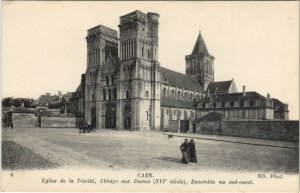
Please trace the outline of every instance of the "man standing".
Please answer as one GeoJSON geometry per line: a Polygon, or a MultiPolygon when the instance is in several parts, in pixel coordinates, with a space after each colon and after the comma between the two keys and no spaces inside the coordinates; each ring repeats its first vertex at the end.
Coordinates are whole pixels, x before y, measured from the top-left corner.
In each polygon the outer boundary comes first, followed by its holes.
{"type": "Polygon", "coordinates": [[[189,144],[187,139],[186,138],[183,144],[182,142],[182,146],[181,144],[180,149],[182,153],[182,157],[181,162],[187,164],[189,163],[189,144]]]}
{"type": "Polygon", "coordinates": [[[190,161],[196,163],[197,163],[197,158],[195,144],[193,139],[191,139],[189,143],[189,151],[190,161]]]}

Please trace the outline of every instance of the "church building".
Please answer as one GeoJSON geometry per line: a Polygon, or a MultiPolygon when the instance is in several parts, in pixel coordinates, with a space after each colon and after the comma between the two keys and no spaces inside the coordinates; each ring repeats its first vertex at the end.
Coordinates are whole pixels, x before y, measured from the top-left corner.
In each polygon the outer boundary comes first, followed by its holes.
{"type": "MultiPolygon", "coordinates": [[[[190,55],[185,56],[186,66],[185,74],[181,73],[162,67],[158,59],[159,45],[159,14],[155,13],[143,13],[138,10],[120,17],[119,30],[119,36],[117,31],[101,25],[89,29],[86,37],[87,47],[87,68],[81,79],[81,83],[78,88],[78,92],[72,101],[74,107],[81,106],[79,114],[82,114],[86,123],[93,125],[98,129],[137,130],[159,130],[168,129],[172,121],[176,121],[183,130],[188,130],[191,126],[192,121],[196,119],[196,113],[199,115],[204,113],[199,113],[205,100],[213,94],[229,94],[238,92],[233,79],[229,81],[214,82],[214,57],[209,53],[200,31],[190,55]]],[[[209,113],[206,107],[204,112],[209,113]]]]}

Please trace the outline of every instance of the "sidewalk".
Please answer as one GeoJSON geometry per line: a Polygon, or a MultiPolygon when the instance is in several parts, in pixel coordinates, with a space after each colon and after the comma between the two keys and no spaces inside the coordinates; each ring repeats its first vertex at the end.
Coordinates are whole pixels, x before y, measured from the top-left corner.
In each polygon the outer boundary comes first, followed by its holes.
{"type": "Polygon", "coordinates": [[[196,139],[209,140],[225,142],[232,143],[246,144],[250,145],[267,146],[277,148],[299,149],[299,142],[278,141],[263,139],[246,138],[240,137],[225,136],[215,135],[202,134],[186,133],[165,132],[164,132],[165,135],[171,135],[174,137],[192,138],[196,139]]]}

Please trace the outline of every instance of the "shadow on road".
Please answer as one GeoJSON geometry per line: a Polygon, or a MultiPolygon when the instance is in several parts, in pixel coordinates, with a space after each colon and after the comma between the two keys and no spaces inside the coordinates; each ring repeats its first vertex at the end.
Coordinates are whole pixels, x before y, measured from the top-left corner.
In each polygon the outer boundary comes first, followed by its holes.
{"type": "Polygon", "coordinates": [[[181,160],[177,158],[167,157],[153,157],[156,159],[168,161],[172,162],[179,163],[181,164],[181,160]]]}

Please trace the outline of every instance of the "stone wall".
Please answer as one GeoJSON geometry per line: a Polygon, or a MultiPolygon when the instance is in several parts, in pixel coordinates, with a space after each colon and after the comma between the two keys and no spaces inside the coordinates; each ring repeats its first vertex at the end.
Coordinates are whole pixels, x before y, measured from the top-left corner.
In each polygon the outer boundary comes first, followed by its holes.
{"type": "Polygon", "coordinates": [[[299,137],[299,121],[271,120],[222,120],[224,121],[208,122],[202,121],[196,123],[197,133],[210,134],[217,134],[227,136],[243,137],[252,138],[264,139],[286,141],[298,141],[299,137]]]}
{"type": "Polygon", "coordinates": [[[35,114],[23,113],[14,113],[12,114],[12,118],[13,126],[16,127],[35,127],[37,122],[37,116],[36,118],[35,114]]]}
{"type": "Polygon", "coordinates": [[[298,140],[299,132],[299,121],[281,121],[270,120],[266,121],[222,121],[221,126],[221,135],[235,136],[242,137],[257,138],[274,140],[289,141],[296,141],[298,140]]]}
{"type": "Polygon", "coordinates": [[[58,127],[56,128],[63,127],[76,127],[76,118],[74,117],[41,117],[41,127],[58,127]]]}

